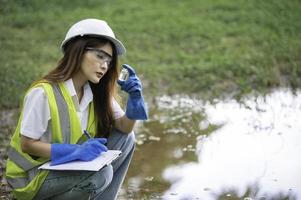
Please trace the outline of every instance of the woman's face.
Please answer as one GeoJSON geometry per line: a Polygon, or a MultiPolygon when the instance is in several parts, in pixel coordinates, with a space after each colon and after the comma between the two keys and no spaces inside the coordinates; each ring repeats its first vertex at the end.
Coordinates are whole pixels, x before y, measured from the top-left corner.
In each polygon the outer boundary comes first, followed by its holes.
{"type": "Polygon", "coordinates": [[[88,80],[94,83],[98,83],[100,80],[106,73],[109,69],[110,63],[112,59],[113,53],[112,47],[110,43],[106,43],[105,45],[94,47],[88,47],[86,52],[83,57],[81,68],[81,71],[84,77],[88,80]]]}

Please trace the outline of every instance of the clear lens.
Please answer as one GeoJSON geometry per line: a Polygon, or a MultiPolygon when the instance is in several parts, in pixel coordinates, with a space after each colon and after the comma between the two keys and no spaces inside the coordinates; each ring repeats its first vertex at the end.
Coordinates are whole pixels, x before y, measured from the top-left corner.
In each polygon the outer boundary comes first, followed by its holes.
{"type": "Polygon", "coordinates": [[[128,70],[124,68],[123,68],[120,73],[119,78],[119,80],[123,81],[127,80],[129,75],[128,74],[128,70]]]}
{"type": "Polygon", "coordinates": [[[91,51],[94,52],[94,53],[98,60],[102,63],[106,62],[108,66],[110,66],[112,59],[112,57],[108,55],[107,54],[107,53],[102,50],[95,48],[87,47],[86,49],[91,51]]]}

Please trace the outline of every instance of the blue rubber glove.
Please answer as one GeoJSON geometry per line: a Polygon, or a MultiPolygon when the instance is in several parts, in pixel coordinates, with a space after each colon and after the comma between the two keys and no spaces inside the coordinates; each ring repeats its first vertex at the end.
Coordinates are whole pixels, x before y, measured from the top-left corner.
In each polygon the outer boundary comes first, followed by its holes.
{"type": "Polygon", "coordinates": [[[109,149],[104,145],[107,141],[107,139],[105,138],[93,138],[88,140],[84,143],[80,145],[76,144],[59,144],[55,143],[51,145],[51,163],[50,165],[52,166],[72,161],[76,160],[87,161],[93,160],[103,152],[105,152],[109,149]]]}
{"type": "Polygon", "coordinates": [[[145,105],[144,100],[142,93],[142,86],[140,81],[138,77],[137,77],[133,68],[126,64],[123,64],[123,68],[127,69],[129,73],[129,76],[127,80],[119,80],[117,81],[118,83],[121,87],[121,89],[129,94],[128,100],[127,102],[126,115],[129,119],[138,120],[145,120],[148,118],[147,109],[145,105]]]}

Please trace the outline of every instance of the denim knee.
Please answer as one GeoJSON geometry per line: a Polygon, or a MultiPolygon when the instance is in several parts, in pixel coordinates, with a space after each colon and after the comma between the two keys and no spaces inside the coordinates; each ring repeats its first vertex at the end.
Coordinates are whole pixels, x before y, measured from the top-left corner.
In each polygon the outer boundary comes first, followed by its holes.
{"type": "Polygon", "coordinates": [[[82,182],[82,183],[77,186],[75,190],[80,191],[84,191],[89,193],[93,193],[95,192],[100,193],[98,192],[102,191],[108,187],[111,182],[113,178],[113,169],[112,165],[108,165],[101,169],[100,171],[96,172],[88,178],[89,179],[82,182]]]}
{"type": "Polygon", "coordinates": [[[96,187],[95,190],[99,190],[101,188],[105,189],[105,188],[109,187],[108,186],[111,182],[113,178],[113,169],[112,165],[108,165],[101,170],[97,172],[95,178],[93,179],[96,183],[96,187]],[[101,179],[105,181],[102,183],[101,179]]]}
{"type": "Polygon", "coordinates": [[[116,129],[114,129],[111,134],[109,138],[108,137],[108,142],[107,146],[109,149],[116,150],[120,150],[123,152],[129,152],[135,145],[135,135],[133,131],[130,133],[123,133],[116,129]]]}
{"type": "Polygon", "coordinates": [[[123,136],[125,137],[124,140],[125,140],[120,150],[124,153],[123,154],[127,155],[128,153],[132,152],[132,151],[135,147],[135,136],[134,132],[132,132],[123,136]]]}
{"type": "Polygon", "coordinates": [[[134,148],[135,146],[135,135],[133,131],[129,134],[128,133],[127,143],[126,141],[127,145],[126,146],[134,148]]]}

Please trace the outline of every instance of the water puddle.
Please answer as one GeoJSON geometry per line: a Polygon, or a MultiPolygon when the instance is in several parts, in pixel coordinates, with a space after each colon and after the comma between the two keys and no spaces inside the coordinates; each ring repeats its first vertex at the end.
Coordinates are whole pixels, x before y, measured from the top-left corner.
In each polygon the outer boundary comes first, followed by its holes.
{"type": "Polygon", "coordinates": [[[181,96],[175,96],[171,97],[165,96],[157,98],[151,112],[151,120],[140,125],[137,137],[137,149],[119,199],[209,199],[301,199],[301,160],[300,156],[301,152],[301,92],[294,95],[289,90],[278,90],[265,97],[250,97],[243,100],[240,104],[234,100],[220,101],[216,100],[213,104],[181,96]]]}
{"type": "MultiPolygon", "coordinates": [[[[186,96],[162,96],[155,98],[150,110],[150,120],[138,124],[136,134],[137,143],[135,153],[123,186],[118,197],[121,200],[161,199],[172,200],[204,199],[208,200],[225,199],[242,199],[246,200],[259,199],[301,199],[301,111],[301,90],[294,95],[288,90],[278,90],[264,97],[247,97],[239,103],[234,100],[227,100],[223,101],[215,100],[211,103],[205,102],[199,99],[192,99],[186,96]]],[[[7,122],[0,120],[1,129],[0,178],[3,174],[2,169],[5,164],[7,146],[15,120],[7,122]]],[[[1,112],[1,119],[15,119],[8,116],[7,112],[1,112]]]]}

